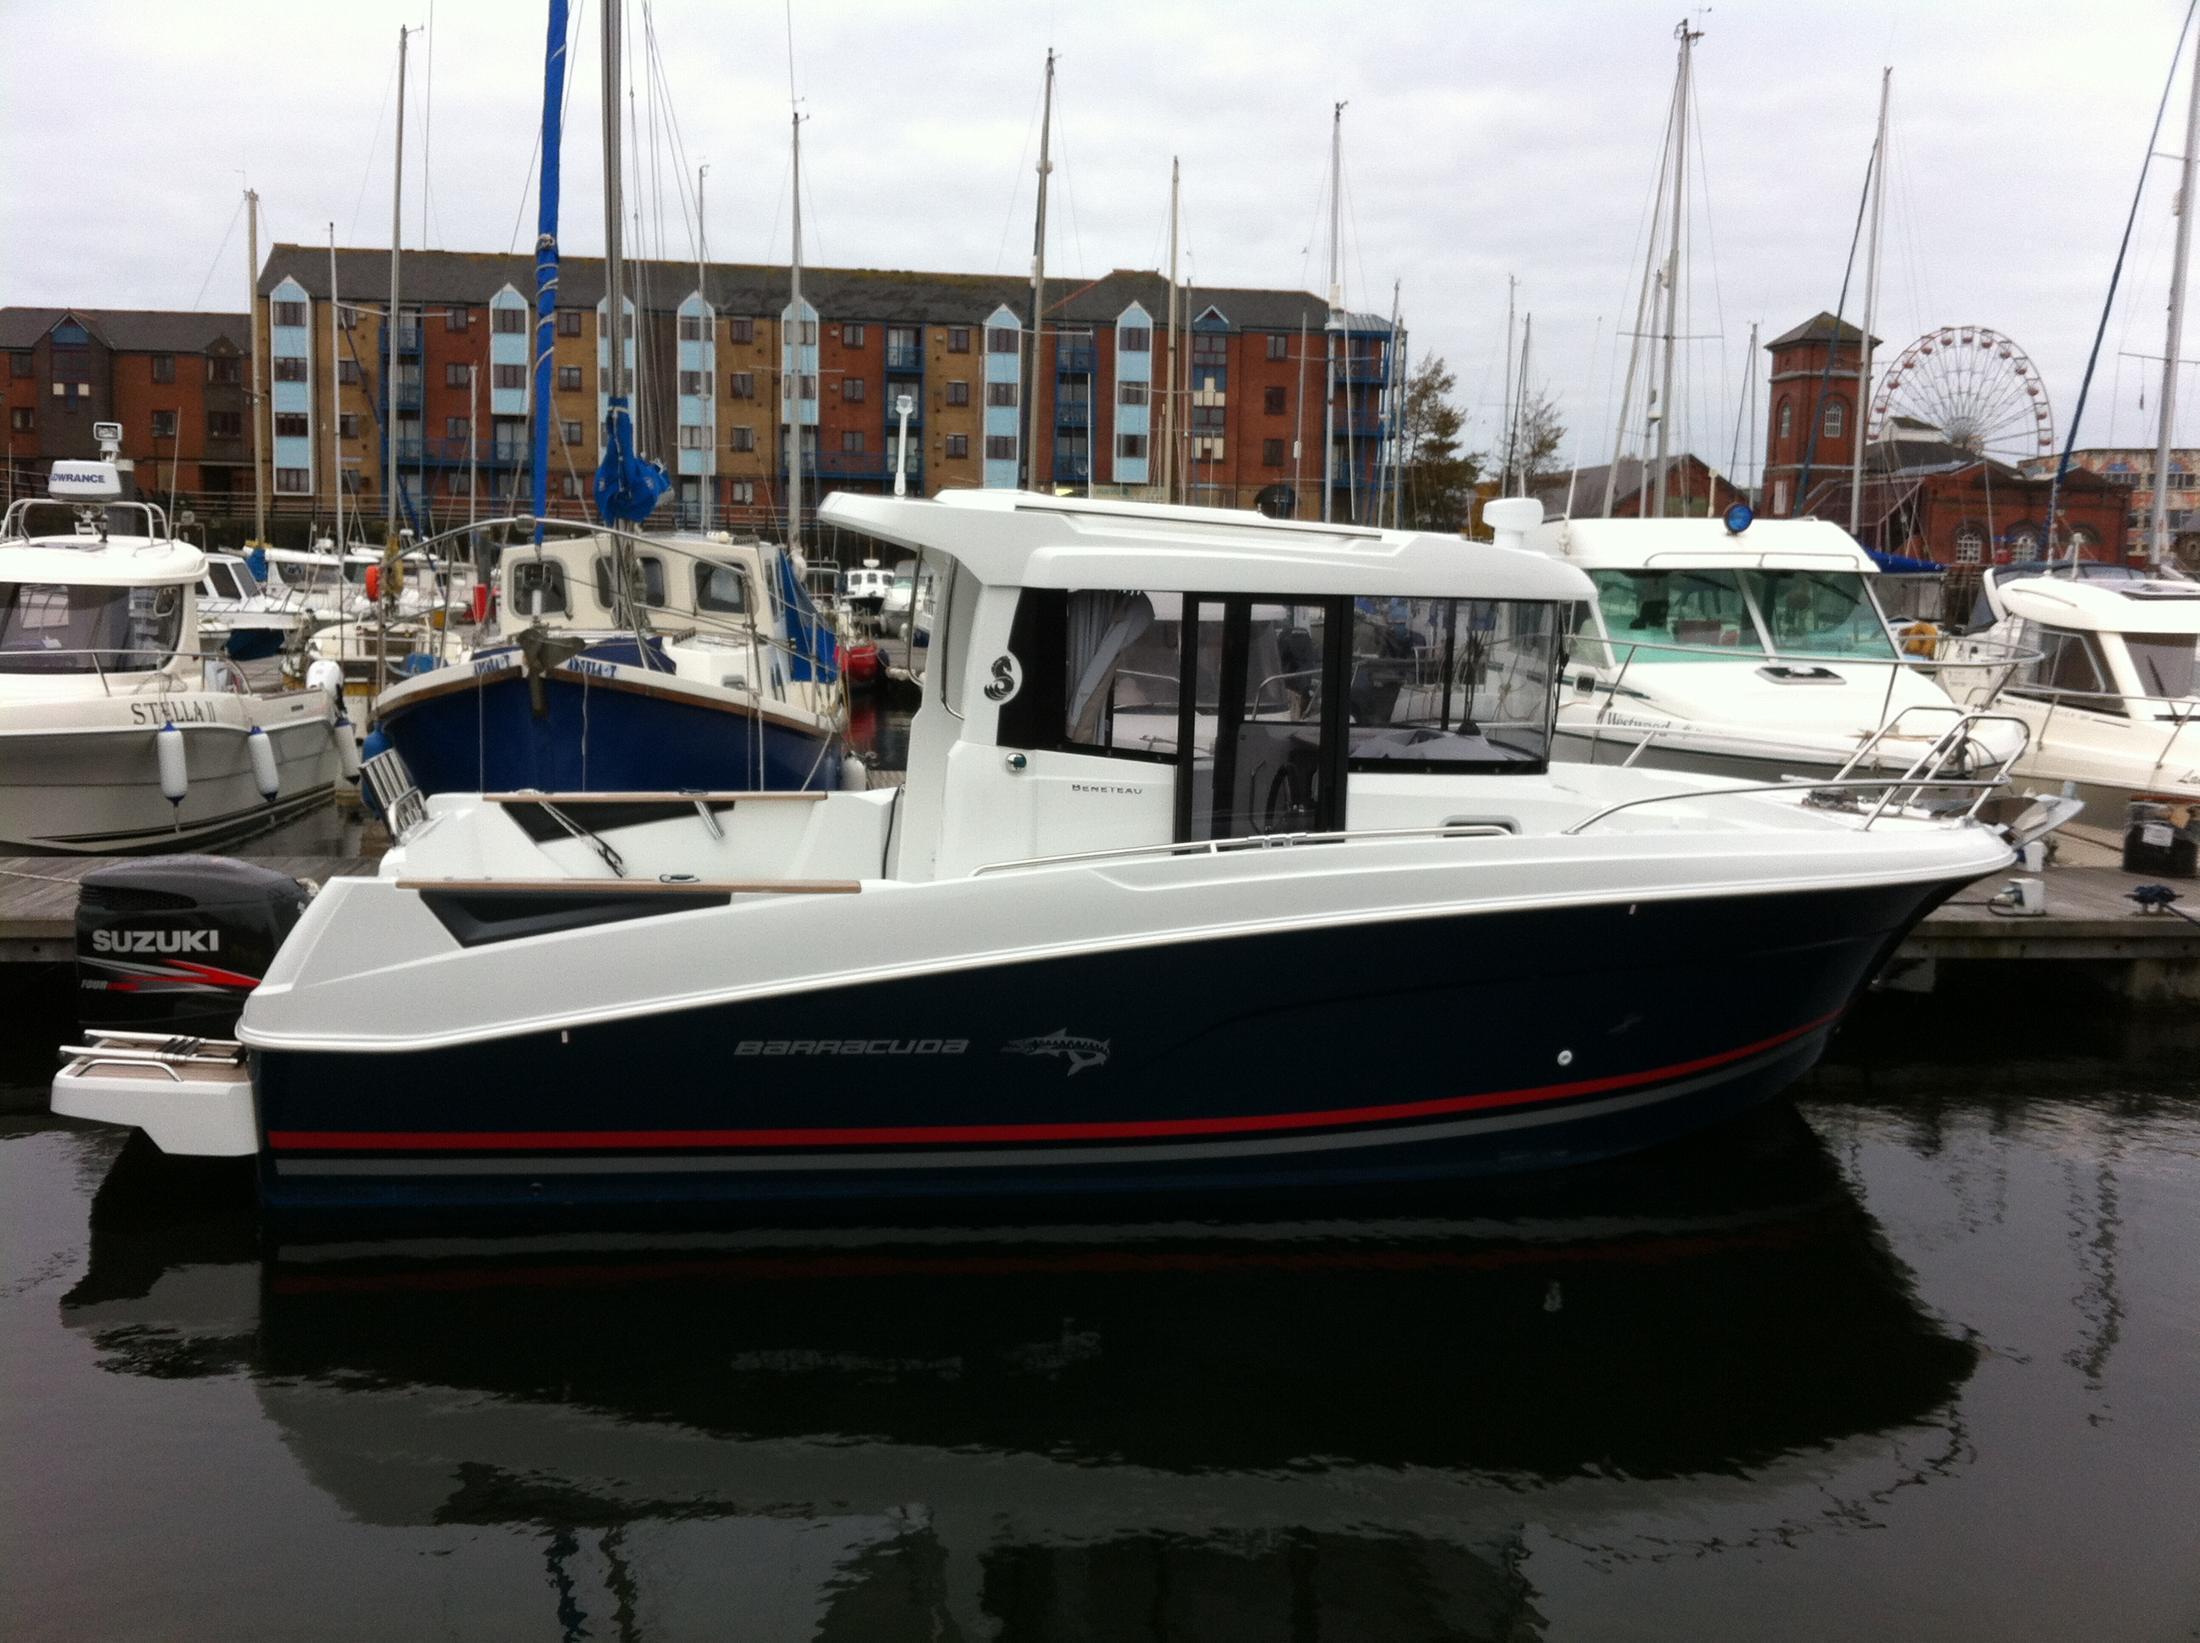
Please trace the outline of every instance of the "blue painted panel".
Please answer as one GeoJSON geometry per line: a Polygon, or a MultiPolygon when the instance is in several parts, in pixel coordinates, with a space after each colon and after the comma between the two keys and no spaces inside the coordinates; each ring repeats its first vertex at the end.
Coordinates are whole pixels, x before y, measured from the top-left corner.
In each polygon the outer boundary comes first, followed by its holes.
{"type": "Polygon", "coordinates": [[[273,466],[280,468],[310,468],[313,464],[313,442],[310,437],[278,436],[273,443],[273,466]]]}
{"type": "Polygon", "coordinates": [[[279,381],[271,384],[270,402],[274,411],[285,413],[305,413],[310,415],[312,411],[312,383],[279,381]]]}

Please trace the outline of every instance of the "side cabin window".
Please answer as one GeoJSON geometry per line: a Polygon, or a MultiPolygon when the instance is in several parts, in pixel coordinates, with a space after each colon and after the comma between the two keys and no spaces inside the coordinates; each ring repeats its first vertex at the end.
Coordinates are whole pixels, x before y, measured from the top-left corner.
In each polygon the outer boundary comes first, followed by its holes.
{"type": "Polygon", "coordinates": [[[1363,598],[1353,601],[1347,692],[1348,768],[1405,772],[1496,771],[1514,767],[1541,769],[1549,760],[1552,707],[1563,658],[1561,644],[1565,612],[1550,602],[1363,598]]]}
{"type": "Polygon", "coordinates": [[[512,561],[508,575],[508,609],[521,616],[571,615],[565,566],[557,560],[522,557],[512,561]]]}
{"type": "Polygon", "coordinates": [[[1835,657],[1864,657],[1893,660],[1896,655],[1883,618],[1862,574],[1852,571],[1794,570],[1751,570],[1741,573],[1778,654],[1835,657]]]}
{"type": "Polygon", "coordinates": [[[2148,697],[2160,700],[2188,700],[2200,693],[2200,645],[2191,634],[2148,635],[2126,634],[2125,643],[2140,687],[2148,697]]]}
{"type": "Polygon", "coordinates": [[[695,603],[702,612],[744,615],[749,612],[748,579],[738,567],[698,562],[695,567],[695,603]]]}
{"type": "MultiPolygon", "coordinates": [[[[661,608],[666,605],[667,583],[664,562],[655,555],[640,555],[631,557],[629,597],[646,607],[661,608]]],[[[627,601],[615,601],[613,594],[614,561],[611,555],[599,555],[594,559],[593,572],[597,599],[606,609],[621,610],[627,601]]]]}
{"type": "Polygon", "coordinates": [[[1699,570],[1596,570],[1591,572],[1607,645],[1585,648],[1583,659],[1618,668],[1631,662],[1664,664],[1720,661],[1722,651],[1735,656],[1761,656],[1764,650],[1737,570],[1729,569],[1699,570]]]}
{"type": "Polygon", "coordinates": [[[2026,668],[2009,688],[2018,693],[2066,702],[2071,707],[2121,716],[2126,711],[2101,651],[2099,638],[2091,632],[2059,629],[2027,622],[2021,625],[2017,643],[2024,648],[2040,650],[2043,660],[2026,668]]]}
{"type": "Polygon", "coordinates": [[[220,599],[239,599],[245,597],[239,588],[231,566],[225,562],[211,561],[207,564],[204,591],[209,596],[220,599]]]}
{"type": "MultiPolygon", "coordinates": [[[[1183,595],[1157,592],[1029,589],[1021,596],[1008,647],[1024,672],[1018,691],[1002,708],[999,737],[1001,744],[1167,761],[1176,757],[1180,729],[1183,595]]],[[[1205,677],[1209,723],[1214,712],[1212,670],[1205,677]]]]}

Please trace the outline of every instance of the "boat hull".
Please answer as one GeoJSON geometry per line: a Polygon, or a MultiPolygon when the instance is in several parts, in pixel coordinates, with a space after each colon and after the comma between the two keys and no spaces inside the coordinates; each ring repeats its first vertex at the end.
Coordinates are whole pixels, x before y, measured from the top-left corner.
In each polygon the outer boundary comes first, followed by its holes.
{"type": "Polygon", "coordinates": [[[829,726],[763,711],[734,693],[705,691],[675,676],[608,664],[556,668],[541,678],[542,713],[522,669],[493,654],[447,679],[432,675],[382,697],[379,722],[423,793],[541,791],[791,790],[837,786],[840,756],[829,726]]]}
{"type": "Polygon", "coordinates": [[[1769,1099],[1815,1062],[1840,1015],[1909,926],[1958,885],[1942,882],[1470,912],[1151,943],[728,1001],[438,1048],[377,1054],[264,1048],[254,1056],[263,1199],[271,1209],[522,1208],[1130,1193],[1202,1197],[1227,1189],[1310,1191],[1550,1168],[1632,1152],[1709,1125],[1769,1099]]]}
{"type": "Polygon", "coordinates": [[[251,722],[231,700],[215,696],[148,703],[141,723],[86,724],[80,728],[48,727],[26,733],[0,728],[0,852],[103,855],[194,847],[240,837],[331,799],[341,770],[327,697],[319,691],[265,701],[264,727],[277,759],[278,790],[273,801],[261,797],[246,743],[251,722]],[[161,790],[155,737],[172,711],[184,740],[188,787],[182,803],[172,805],[161,790]],[[276,718],[292,699],[302,705],[294,717],[276,718]]]}

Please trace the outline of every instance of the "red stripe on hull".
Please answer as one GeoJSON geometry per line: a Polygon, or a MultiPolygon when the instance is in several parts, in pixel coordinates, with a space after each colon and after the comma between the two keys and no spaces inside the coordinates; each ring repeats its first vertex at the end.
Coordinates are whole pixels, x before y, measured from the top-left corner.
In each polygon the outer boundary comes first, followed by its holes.
{"type": "Polygon", "coordinates": [[[1830,1024],[1841,1012],[1835,1011],[1798,1027],[1737,1048],[1649,1070],[1543,1086],[1413,1102],[1303,1112],[1174,1119],[970,1125],[679,1130],[506,1131],[369,1131],[273,1130],[267,1136],[275,1151],[362,1152],[423,1151],[654,1151],[1142,1140],[1306,1130],[1425,1119],[1611,1093],[1712,1070],[1787,1044],[1830,1024]]]}

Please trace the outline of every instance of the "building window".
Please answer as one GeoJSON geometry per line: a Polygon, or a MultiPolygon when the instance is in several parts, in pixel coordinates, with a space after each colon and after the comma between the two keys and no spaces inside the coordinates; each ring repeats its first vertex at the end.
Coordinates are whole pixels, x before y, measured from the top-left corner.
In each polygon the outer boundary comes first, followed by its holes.
{"type": "Polygon", "coordinates": [[[346,440],[356,439],[359,434],[359,419],[357,413],[340,413],[338,419],[339,438],[346,440]]]}
{"type": "Polygon", "coordinates": [[[1126,327],[1118,331],[1118,351],[1126,353],[1150,353],[1152,345],[1152,334],[1150,329],[1145,327],[1126,327]]]}
{"type": "Polygon", "coordinates": [[[1263,440],[1262,447],[1262,462],[1265,467],[1279,468],[1284,465],[1285,442],[1280,437],[1263,440]]]}
{"type": "Polygon", "coordinates": [[[241,382],[240,360],[233,355],[208,358],[208,379],[210,383],[225,385],[235,385],[241,382]]]}
{"type": "Polygon", "coordinates": [[[1275,386],[1265,388],[1263,406],[1265,414],[1276,415],[1283,414],[1287,407],[1287,391],[1283,387],[1275,386]]]}
{"type": "Polygon", "coordinates": [[[971,350],[971,329],[967,327],[949,327],[948,332],[948,352],[954,354],[968,354],[971,350]]]}
{"type": "Polygon", "coordinates": [[[994,354],[1016,354],[1020,347],[1020,330],[1013,327],[989,327],[987,331],[987,352],[994,354]]]}
{"type": "Polygon", "coordinates": [[[815,347],[818,342],[818,322],[814,320],[807,320],[802,322],[799,328],[801,347],[815,347]]]}
{"type": "Polygon", "coordinates": [[[1195,365],[1225,366],[1227,362],[1228,337],[1224,334],[1208,332],[1194,333],[1191,343],[1191,358],[1195,365]]]}
{"type": "Polygon", "coordinates": [[[349,332],[354,329],[357,321],[356,313],[350,306],[339,303],[335,305],[336,326],[342,331],[349,332]]]}
{"type": "Polygon", "coordinates": [[[679,393],[686,396],[700,396],[707,393],[709,380],[708,374],[700,371],[681,371],[679,375],[679,393]]]}
{"type": "Polygon", "coordinates": [[[845,347],[852,348],[862,348],[866,341],[866,325],[859,323],[847,324],[842,327],[842,340],[845,347]]]}
{"type": "Polygon", "coordinates": [[[755,483],[749,480],[735,480],[729,486],[730,499],[733,503],[741,505],[753,505],[755,498],[755,483]]]}
{"type": "Polygon", "coordinates": [[[752,318],[739,317],[728,320],[729,340],[737,344],[748,344],[754,342],[755,323],[752,318]]]}
{"type": "Polygon", "coordinates": [[[152,382],[159,384],[169,384],[175,382],[175,363],[173,354],[157,354],[152,356],[150,369],[152,382]]]}
{"type": "Polygon", "coordinates": [[[277,438],[303,438],[311,436],[308,417],[305,413],[277,413],[273,416],[273,432],[277,438]]]}
{"type": "Polygon", "coordinates": [[[1016,381],[1002,382],[988,382],[987,387],[987,401],[988,406],[1013,408],[1017,406],[1020,386],[1016,381]]]}
{"type": "Polygon", "coordinates": [[[865,449],[865,435],[863,430],[851,429],[841,432],[841,450],[845,453],[862,453],[865,449]]]}
{"type": "Polygon", "coordinates": [[[1289,340],[1287,335],[1280,333],[1270,333],[1266,339],[1266,358],[1271,361],[1283,361],[1289,358],[1288,346],[1289,340]]]}
{"type": "Polygon", "coordinates": [[[1117,385],[1117,405],[1127,407],[1144,406],[1149,403],[1150,384],[1142,380],[1120,380],[1117,385]]]}
{"type": "Polygon", "coordinates": [[[217,411],[208,413],[206,419],[208,437],[216,439],[235,439],[243,437],[242,416],[241,412],[217,411]]]}
{"type": "Polygon", "coordinates": [[[945,456],[950,459],[967,459],[969,452],[969,435],[957,433],[947,435],[945,439],[945,456]]]}
{"type": "Polygon", "coordinates": [[[567,500],[578,500],[582,495],[582,483],[579,476],[571,473],[560,476],[561,496],[567,500]]]}
{"type": "Polygon", "coordinates": [[[967,406],[970,402],[970,386],[967,381],[951,380],[946,383],[946,396],[945,403],[950,406],[967,406]]]}
{"type": "Polygon", "coordinates": [[[28,378],[33,375],[33,353],[22,351],[16,351],[10,353],[10,376],[19,379],[28,378]]]}
{"type": "Polygon", "coordinates": [[[679,428],[679,447],[684,450],[700,450],[712,448],[712,437],[710,428],[702,425],[684,424],[679,428]]]}
{"type": "Polygon", "coordinates": [[[576,446],[581,444],[583,439],[583,425],[579,420],[561,419],[559,426],[561,442],[567,446],[576,446]]]}
{"type": "MultiPolygon", "coordinates": [[[[510,332],[525,331],[524,309],[492,308],[492,326],[496,332],[510,332]]],[[[466,331],[470,324],[470,310],[463,307],[451,307],[444,311],[445,328],[447,332],[457,333],[466,331]]]]}
{"type": "Polygon", "coordinates": [[[1777,419],[1777,437],[1782,440],[1791,439],[1793,428],[1793,405],[1791,399],[1783,398],[1778,406],[1777,419]]]}
{"type": "Polygon", "coordinates": [[[453,440],[464,441],[469,438],[469,423],[467,418],[462,416],[447,416],[446,421],[446,437],[453,440]]]}
{"type": "Polygon", "coordinates": [[[526,387],[526,367],[519,364],[497,364],[492,367],[493,388],[500,390],[520,390],[526,387]]]}
{"type": "Polygon", "coordinates": [[[557,390],[562,391],[576,392],[582,389],[582,368],[578,366],[564,365],[557,368],[557,390]]]}
{"type": "Polygon", "coordinates": [[[151,413],[151,432],[154,439],[174,439],[177,431],[177,413],[173,410],[156,410],[151,413]]]}
{"type": "Polygon", "coordinates": [[[986,440],[986,456],[988,460],[1015,460],[1017,455],[1017,441],[1014,435],[989,435],[986,440]]]}
{"type": "Polygon", "coordinates": [[[1974,523],[1966,523],[1958,529],[1954,539],[1955,562],[1962,565],[1976,565],[1982,563],[1986,538],[1984,530],[1974,523]]]}
{"type": "Polygon", "coordinates": [[[755,450],[755,431],[752,425],[736,425],[731,429],[730,448],[736,451],[747,452],[755,450]]]}
{"type": "Polygon", "coordinates": [[[842,385],[842,393],[844,401],[853,402],[863,402],[866,397],[865,379],[858,377],[844,377],[842,385]]]}
{"type": "Polygon", "coordinates": [[[277,467],[275,471],[275,490],[278,494],[297,495],[310,494],[310,470],[303,468],[287,468],[277,467]]]}
{"type": "Polygon", "coordinates": [[[557,319],[558,335],[576,337],[583,334],[583,312],[578,309],[563,309],[558,312],[557,319]]]}
{"type": "Polygon", "coordinates": [[[1846,407],[1842,401],[1832,401],[1825,407],[1822,420],[1823,434],[1826,439],[1839,439],[1844,435],[1846,407]]]}
{"type": "Polygon", "coordinates": [[[11,430],[18,432],[26,432],[33,431],[35,427],[35,414],[32,407],[25,406],[11,408],[11,430]]]}
{"type": "Polygon", "coordinates": [[[683,314],[679,317],[678,332],[679,340],[694,341],[701,341],[708,339],[708,325],[705,317],[699,314],[683,314]]]}
{"type": "Polygon", "coordinates": [[[471,494],[471,474],[462,470],[450,473],[447,477],[446,486],[447,494],[454,496],[465,496],[471,494]]]}
{"type": "Polygon", "coordinates": [[[359,365],[356,361],[348,358],[337,362],[337,376],[340,384],[355,386],[361,381],[359,365]]]}
{"type": "Polygon", "coordinates": [[[274,325],[290,327],[303,327],[307,322],[307,304],[297,301],[275,301],[272,306],[274,325]]]}
{"type": "Polygon", "coordinates": [[[731,375],[729,383],[729,393],[732,398],[744,400],[753,400],[755,396],[754,375],[750,372],[738,372],[731,375]]]}
{"type": "Polygon", "coordinates": [[[1141,434],[1120,434],[1117,438],[1116,457],[1122,461],[1137,461],[1146,459],[1148,452],[1148,436],[1141,434]]]}
{"type": "Polygon", "coordinates": [[[471,368],[467,363],[453,362],[446,362],[446,387],[465,389],[469,385],[471,368]]]}
{"type": "Polygon", "coordinates": [[[277,357],[273,363],[273,380],[280,382],[303,382],[308,380],[308,362],[302,357],[277,357]]]}
{"type": "Polygon", "coordinates": [[[800,391],[800,397],[805,400],[815,399],[817,391],[817,378],[811,374],[802,374],[799,379],[791,375],[782,379],[782,399],[792,399],[798,380],[800,391]]]}

